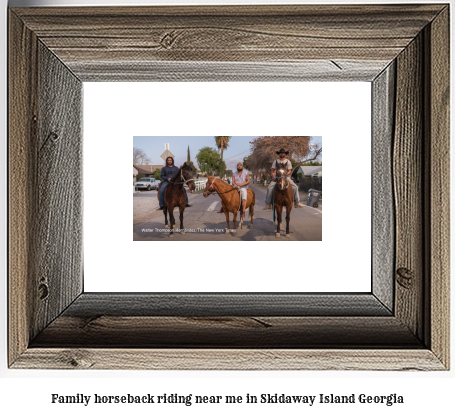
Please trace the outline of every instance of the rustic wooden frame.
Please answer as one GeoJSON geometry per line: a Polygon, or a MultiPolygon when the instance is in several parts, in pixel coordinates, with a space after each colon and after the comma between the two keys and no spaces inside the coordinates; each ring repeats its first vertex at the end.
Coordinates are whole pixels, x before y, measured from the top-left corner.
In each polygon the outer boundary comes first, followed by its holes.
{"type": "Polygon", "coordinates": [[[448,370],[449,366],[449,5],[412,5],[184,7],[10,8],[9,17],[9,364],[10,368],[176,369],[303,369],[448,370]],[[83,291],[82,230],[81,119],[82,81],[125,79],[171,81],[360,80],[372,82],[373,106],[373,290],[364,294],[174,294],[90,294],[83,291]],[[17,186],[25,182],[34,186],[17,186]]]}

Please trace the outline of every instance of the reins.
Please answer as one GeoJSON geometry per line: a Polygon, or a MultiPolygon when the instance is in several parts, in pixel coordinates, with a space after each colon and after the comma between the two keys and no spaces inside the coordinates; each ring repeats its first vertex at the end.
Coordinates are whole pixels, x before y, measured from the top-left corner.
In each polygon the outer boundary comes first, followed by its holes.
{"type": "Polygon", "coordinates": [[[186,183],[190,181],[194,181],[194,178],[191,178],[187,180],[185,180],[183,176],[182,169],[180,169],[180,180],[181,178],[182,182],[171,182],[169,183],[177,184],[181,184],[185,185],[186,183]]]}
{"type": "Polygon", "coordinates": [[[236,188],[231,185],[229,186],[232,186],[232,189],[228,190],[229,191],[221,192],[221,193],[216,190],[215,191],[211,191],[209,190],[213,188],[213,185],[215,181],[218,178],[214,178],[214,179],[211,184],[209,188],[206,190],[210,191],[210,194],[217,193],[218,195],[228,193],[234,190],[236,190],[234,189],[236,188]]]}
{"type": "MultiPolygon", "coordinates": [[[[209,188],[207,189],[210,193],[211,194],[217,193],[219,195],[231,192],[232,191],[237,189],[231,185],[229,186],[232,186],[232,189],[228,190],[229,191],[221,192],[221,193],[215,190],[216,191],[212,191],[209,189],[212,189],[214,183],[217,178],[214,178],[214,179],[211,184],[209,188]]],[[[239,211],[242,203],[242,199],[240,194],[239,193],[240,204],[238,209],[239,211]]]]}

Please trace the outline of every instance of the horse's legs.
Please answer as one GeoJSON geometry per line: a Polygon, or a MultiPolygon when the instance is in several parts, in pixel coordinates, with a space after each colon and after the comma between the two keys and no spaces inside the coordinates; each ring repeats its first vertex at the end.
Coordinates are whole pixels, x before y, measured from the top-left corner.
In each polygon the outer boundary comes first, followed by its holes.
{"type": "Polygon", "coordinates": [[[290,213],[292,209],[292,202],[286,206],[286,237],[290,238],[290,232],[289,228],[290,222],[290,213]]]}
{"type": "Polygon", "coordinates": [[[282,220],[282,212],[283,208],[284,207],[275,205],[277,216],[277,226],[276,237],[280,237],[280,228],[282,220]]]}
{"type": "Polygon", "coordinates": [[[185,207],[185,205],[181,205],[179,206],[180,218],[180,224],[181,234],[185,235],[184,234],[186,233],[182,230],[184,229],[183,222],[183,214],[185,207]]]}
{"type": "Polygon", "coordinates": [[[251,222],[250,224],[250,228],[253,228],[253,222],[254,208],[254,204],[251,204],[249,208],[250,218],[251,222]]]}
{"type": "Polygon", "coordinates": [[[253,220],[255,205],[255,195],[253,191],[252,194],[249,208],[251,224],[250,222],[250,228],[253,228],[253,220]]]}
{"type": "Polygon", "coordinates": [[[165,228],[166,228],[170,227],[168,225],[167,210],[167,206],[164,206],[163,213],[165,217],[165,228]]]}
{"type": "Polygon", "coordinates": [[[245,199],[241,199],[241,203],[240,220],[240,229],[244,228],[243,227],[243,223],[245,216],[247,200],[245,199]]]}
{"type": "Polygon", "coordinates": [[[230,224],[229,211],[226,207],[222,205],[224,212],[226,216],[226,220],[227,224],[226,234],[230,234],[230,224]]]}
{"type": "Polygon", "coordinates": [[[171,230],[169,236],[170,237],[174,237],[173,229],[175,224],[175,219],[173,211],[174,210],[174,206],[172,205],[170,206],[169,207],[170,224],[170,228],[171,230]]]}
{"type": "Polygon", "coordinates": [[[236,223],[238,210],[236,210],[233,214],[233,223],[234,225],[233,230],[234,235],[236,231],[236,223]]]}

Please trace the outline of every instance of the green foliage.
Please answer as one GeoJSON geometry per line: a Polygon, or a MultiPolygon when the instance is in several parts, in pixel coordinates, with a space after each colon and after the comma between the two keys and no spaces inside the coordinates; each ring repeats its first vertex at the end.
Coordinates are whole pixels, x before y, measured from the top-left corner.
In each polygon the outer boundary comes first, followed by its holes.
{"type": "Polygon", "coordinates": [[[251,169],[250,169],[248,164],[249,162],[249,160],[251,156],[251,154],[249,155],[244,157],[243,160],[243,164],[244,168],[251,171],[251,169]]]}
{"type": "Polygon", "coordinates": [[[233,173],[233,171],[231,170],[225,170],[225,173],[228,178],[232,177],[233,173]]]}
{"type": "Polygon", "coordinates": [[[217,148],[221,151],[221,155],[223,154],[223,150],[227,148],[231,137],[229,136],[215,136],[215,141],[217,148]]]}
{"type": "Polygon", "coordinates": [[[156,179],[157,180],[161,180],[161,169],[156,169],[153,173],[152,177],[156,179]]]}
{"type": "MultiPolygon", "coordinates": [[[[223,160],[223,151],[228,147],[231,136],[215,136],[215,142],[217,146],[218,150],[220,150],[221,154],[221,160],[223,160]]],[[[220,174],[223,174],[225,167],[226,166],[222,167],[221,168],[220,174]]]]}
{"type": "Polygon", "coordinates": [[[314,161],[311,161],[301,164],[303,166],[322,166],[322,163],[321,163],[317,161],[313,160],[314,161]]]}
{"type": "Polygon", "coordinates": [[[190,152],[189,145],[188,144],[187,157],[187,164],[193,164],[191,163],[190,152]]]}
{"type": "Polygon", "coordinates": [[[196,156],[197,163],[201,172],[206,172],[211,174],[224,172],[226,165],[222,160],[220,155],[215,148],[208,147],[201,148],[196,156]]]}
{"type": "Polygon", "coordinates": [[[138,174],[136,177],[136,181],[140,181],[141,177],[142,178],[146,176],[143,174],[138,174]]]}

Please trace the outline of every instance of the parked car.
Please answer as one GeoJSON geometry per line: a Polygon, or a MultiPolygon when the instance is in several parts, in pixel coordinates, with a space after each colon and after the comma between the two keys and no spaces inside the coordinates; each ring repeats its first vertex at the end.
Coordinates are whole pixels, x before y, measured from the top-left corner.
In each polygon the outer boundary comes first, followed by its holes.
{"type": "Polygon", "coordinates": [[[154,179],[156,178],[144,177],[146,178],[141,178],[139,181],[134,184],[136,190],[138,190],[145,189],[149,191],[153,189],[157,190],[161,181],[159,180],[154,179]]]}

